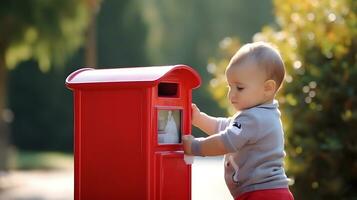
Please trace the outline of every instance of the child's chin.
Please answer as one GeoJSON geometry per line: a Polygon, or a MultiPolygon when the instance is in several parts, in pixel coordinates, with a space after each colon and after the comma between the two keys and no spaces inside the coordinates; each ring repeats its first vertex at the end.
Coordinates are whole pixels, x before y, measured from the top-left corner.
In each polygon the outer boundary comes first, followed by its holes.
{"type": "Polygon", "coordinates": [[[238,106],[234,106],[235,110],[238,111],[242,111],[244,109],[242,107],[238,106]]]}
{"type": "Polygon", "coordinates": [[[234,108],[238,111],[242,111],[250,108],[249,106],[237,106],[234,108]]]}

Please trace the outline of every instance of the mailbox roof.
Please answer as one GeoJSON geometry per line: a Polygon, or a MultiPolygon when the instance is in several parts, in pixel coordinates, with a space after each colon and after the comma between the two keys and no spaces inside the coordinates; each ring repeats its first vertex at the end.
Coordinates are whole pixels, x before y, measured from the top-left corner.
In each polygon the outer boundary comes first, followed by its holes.
{"type": "Polygon", "coordinates": [[[76,71],[72,73],[66,78],[66,84],[69,88],[73,88],[70,86],[81,85],[86,84],[84,85],[99,83],[133,83],[131,84],[139,83],[137,84],[147,83],[151,85],[155,85],[164,77],[174,72],[178,72],[179,79],[189,82],[193,88],[199,87],[201,80],[197,72],[190,67],[185,65],[173,65],[171,66],[164,66],[142,67],[121,68],[103,69],[83,68],[76,71]]]}

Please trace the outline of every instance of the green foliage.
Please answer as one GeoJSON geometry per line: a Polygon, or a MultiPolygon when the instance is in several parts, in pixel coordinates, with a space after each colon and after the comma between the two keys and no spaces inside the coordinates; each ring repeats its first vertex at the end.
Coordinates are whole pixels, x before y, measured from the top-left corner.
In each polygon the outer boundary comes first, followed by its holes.
{"type": "MultiPolygon", "coordinates": [[[[71,152],[73,149],[73,95],[71,91],[65,88],[64,83],[65,78],[72,72],[79,68],[85,66],[84,61],[83,49],[79,49],[67,62],[66,60],[65,68],[52,68],[46,73],[42,73],[38,68],[36,62],[32,60],[20,63],[14,70],[10,70],[9,75],[9,104],[15,115],[14,120],[11,125],[11,136],[12,142],[19,150],[52,151],[60,151],[71,152]]],[[[141,15],[136,5],[135,1],[125,0],[106,0],[101,3],[101,9],[97,16],[97,38],[98,66],[106,67],[133,66],[147,65],[147,61],[145,53],[145,46],[146,26],[142,22],[141,15]]]]}
{"type": "Polygon", "coordinates": [[[31,59],[37,60],[42,71],[48,71],[51,64],[64,64],[64,61],[77,50],[83,41],[84,32],[88,19],[88,11],[83,1],[79,0],[52,0],[48,1],[38,0],[25,1],[17,0],[9,0],[2,2],[0,9],[0,42],[0,52],[1,56],[5,55],[6,66],[13,69],[19,62],[31,59]]]}
{"type": "Polygon", "coordinates": [[[357,175],[357,139],[356,135],[357,125],[357,61],[357,1],[351,0],[329,0],[325,1],[309,0],[274,0],[277,21],[279,28],[266,27],[259,33],[254,36],[254,41],[267,41],[276,45],[281,52],[286,64],[287,74],[283,88],[279,96],[285,129],[287,158],[286,162],[287,172],[294,182],[291,187],[296,199],[357,199],[357,175]]]}
{"type": "MultiPolygon", "coordinates": [[[[47,72],[51,66],[55,65],[59,66],[64,64],[66,59],[78,49],[82,42],[88,17],[88,8],[84,3],[90,3],[83,0],[33,0],[29,1],[13,0],[6,0],[1,2],[0,11],[0,108],[0,115],[3,116],[4,109],[7,108],[7,69],[13,69],[22,61],[26,61],[31,59],[37,61],[38,65],[42,72],[47,72]]],[[[6,120],[2,117],[0,117],[0,135],[1,140],[0,145],[0,170],[6,169],[8,145],[8,124],[12,120],[6,120]]]]}

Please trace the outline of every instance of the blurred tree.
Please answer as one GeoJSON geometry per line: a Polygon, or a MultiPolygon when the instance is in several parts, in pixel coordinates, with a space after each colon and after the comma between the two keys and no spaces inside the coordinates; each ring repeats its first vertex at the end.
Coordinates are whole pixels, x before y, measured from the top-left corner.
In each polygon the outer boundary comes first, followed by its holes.
{"type": "Polygon", "coordinates": [[[37,67],[37,63],[32,60],[26,62],[20,63],[16,69],[10,71],[9,76],[9,102],[10,106],[16,114],[16,117],[11,125],[12,131],[12,139],[17,148],[23,150],[50,151],[64,151],[69,152],[73,150],[73,126],[72,93],[63,86],[66,76],[75,70],[84,66],[95,67],[99,66],[110,67],[127,66],[148,65],[145,53],[146,26],[143,22],[137,2],[128,0],[106,0],[101,2],[99,13],[91,13],[98,17],[92,21],[92,26],[87,28],[85,45],[81,48],[68,60],[63,68],[52,68],[45,74],[40,71],[37,67]],[[92,56],[95,52],[99,53],[93,58],[92,56]],[[26,98],[26,103],[22,100],[26,98]]]}
{"type": "MultiPolygon", "coordinates": [[[[11,142],[18,150],[25,151],[64,151],[71,152],[73,148],[73,125],[72,92],[64,87],[64,80],[69,73],[75,70],[74,67],[58,68],[60,67],[51,68],[48,72],[44,73],[39,70],[37,62],[30,60],[31,61],[21,62],[14,70],[10,70],[8,74],[8,93],[9,107],[12,109],[16,116],[11,124],[11,142]]],[[[74,66],[80,65],[84,65],[83,55],[80,60],[76,61],[74,66]]],[[[70,64],[74,61],[70,61],[68,65],[70,64]]]]}
{"type": "MultiPolygon", "coordinates": [[[[287,171],[294,181],[292,189],[296,199],[357,199],[357,143],[356,131],[357,127],[357,61],[357,0],[329,0],[325,1],[309,0],[274,0],[278,27],[265,27],[262,32],[255,35],[254,40],[271,42],[279,48],[285,61],[287,71],[285,84],[279,98],[283,114],[283,120],[286,136],[287,152],[288,156],[286,161],[287,171]]],[[[213,96],[220,97],[223,90],[220,86],[224,80],[219,77],[218,73],[221,73],[222,63],[227,62],[228,58],[213,60],[212,69],[216,81],[212,81],[213,96]]],[[[230,48],[239,48],[231,42],[226,48],[224,52],[228,52],[230,48]]]]}
{"type": "Polygon", "coordinates": [[[85,65],[94,67],[97,66],[97,39],[96,35],[97,31],[97,23],[96,21],[97,15],[100,9],[100,4],[102,0],[85,0],[86,3],[89,9],[88,8],[89,14],[89,20],[88,27],[86,33],[85,50],[85,65]]]}
{"type": "Polygon", "coordinates": [[[106,0],[102,3],[100,12],[97,19],[98,61],[98,67],[119,67],[124,66],[128,67],[141,66],[145,66],[149,65],[145,50],[145,42],[147,35],[147,26],[144,21],[140,8],[142,1],[134,0],[106,0]]]}
{"type": "Polygon", "coordinates": [[[19,62],[31,59],[36,60],[42,72],[48,71],[51,65],[63,65],[66,58],[70,56],[82,44],[84,31],[88,20],[88,11],[84,0],[70,1],[72,0],[54,0],[48,1],[34,0],[30,1],[12,0],[2,2],[0,9],[0,48],[0,162],[0,170],[6,169],[6,159],[9,130],[7,125],[11,120],[11,112],[6,108],[7,104],[6,100],[7,96],[7,69],[14,69],[19,62]]]}

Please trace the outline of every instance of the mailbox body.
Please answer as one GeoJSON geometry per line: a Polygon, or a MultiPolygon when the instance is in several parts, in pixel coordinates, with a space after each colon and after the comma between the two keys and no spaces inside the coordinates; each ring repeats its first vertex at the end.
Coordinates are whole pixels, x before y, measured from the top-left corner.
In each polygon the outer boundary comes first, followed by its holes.
{"type": "Polygon", "coordinates": [[[191,166],[185,164],[181,140],[173,143],[159,143],[159,119],[164,118],[160,114],[174,115],[176,124],[178,128],[177,133],[180,138],[182,134],[191,134],[191,91],[200,85],[200,79],[197,73],[189,67],[184,65],[177,65],[173,66],[132,68],[103,69],[97,70],[86,68],[78,70],[69,75],[66,81],[67,87],[74,91],[74,146],[75,168],[75,199],[119,199],[176,200],[191,199],[191,166]]]}

